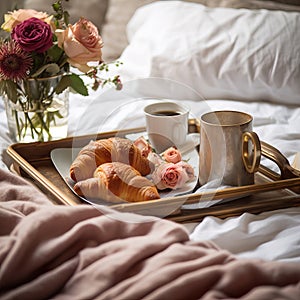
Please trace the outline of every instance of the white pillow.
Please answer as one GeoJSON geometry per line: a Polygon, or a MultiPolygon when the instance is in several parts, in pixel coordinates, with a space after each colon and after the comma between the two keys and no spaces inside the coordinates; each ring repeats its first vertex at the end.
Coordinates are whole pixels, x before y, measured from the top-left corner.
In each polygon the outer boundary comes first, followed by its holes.
{"type": "Polygon", "coordinates": [[[269,101],[288,104],[300,104],[300,13],[292,12],[222,8],[208,8],[199,4],[176,1],[159,1],[138,9],[128,25],[127,29],[129,44],[119,59],[124,62],[123,80],[145,77],[161,77],[170,79],[186,85],[200,93],[204,99],[227,99],[251,101],[269,101]]]}

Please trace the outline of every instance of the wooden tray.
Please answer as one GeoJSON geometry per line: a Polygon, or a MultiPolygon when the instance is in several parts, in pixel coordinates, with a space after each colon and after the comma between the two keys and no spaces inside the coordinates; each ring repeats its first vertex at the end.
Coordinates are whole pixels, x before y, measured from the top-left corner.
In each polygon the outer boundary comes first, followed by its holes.
{"type": "MultiPolygon", "coordinates": [[[[228,188],[217,191],[200,193],[174,197],[170,197],[152,201],[146,202],[119,204],[109,206],[120,211],[132,212],[147,215],[153,215],[173,220],[178,222],[199,221],[206,216],[210,215],[222,218],[239,215],[245,212],[256,213],[294,206],[300,206],[300,172],[292,168],[286,158],[276,149],[270,145],[262,142],[262,154],[276,163],[280,169],[280,173],[278,174],[262,165],[255,177],[255,184],[247,186],[228,188]],[[181,206],[184,204],[188,204],[221,199],[229,199],[238,197],[238,199],[217,204],[209,207],[196,209],[186,209],[181,206]]],[[[13,144],[6,151],[13,160],[12,169],[22,176],[30,180],[40,188],[49,198],[54,204],[75,205],[79,205],[85,203],[72,192],[56,170],[50,158],[50,154],[53,149],[60,148],[76,148],[85,146],[92,139],[101,139],[115,136],[124,137],[130,133],[136,133],[145,131],[145,128],[136,128],[126,130],[106,132],[93,135],[89,135],[76,137],[71,137],[64,139],[50,142],[22,143],[13,144]]],[[[189,122],[189,132],[199,132],[199,122],[192,118],[189,122]]]]}

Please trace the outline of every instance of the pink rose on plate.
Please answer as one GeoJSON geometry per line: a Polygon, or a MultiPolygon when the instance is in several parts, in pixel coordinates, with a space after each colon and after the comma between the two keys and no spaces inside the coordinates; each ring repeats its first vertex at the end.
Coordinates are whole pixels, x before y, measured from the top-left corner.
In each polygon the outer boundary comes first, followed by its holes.
{"type": "Polygon", "coordinates": [[[152,175],[152,179],[154,184],[155,184],[158,189],[163,190],[168,188],[173,189],[177,189],[183,187],[183,186],[189,179],[189,178],[184,168],[180,164],[168,163],[162,163],[155,169],[152,175]]]}
{"type": "Polygon", "coordinates": [[[47,51],[53,44],[52,38],[53,36],[52,30],[50,25],[43,21],[34,17],[24,21],[13,28],[12,33],[12,37],[20,46],[23,50],[29,52],[34,51],[40,53],[47,51]]]}
{"type": "Polygon", "coordinates": [[[150,162],[151,162],[156,166],[157,166],[161,164],[166,162],[161,158],[161,156],[160,155],[154,152],[151,152],[147,155],[149,156],[147,157],[150,162]]]}
{"type": "Polygon", "coordinates": [[[164,151],[163,156],[163,157],[167,162],[176,163],[180,162],[182,158],[181,153],[178,149],[174,147],[171,147],[164,151]]]}
{"type": "Polygon", "coordinates": [[[147,157],[148,157],[149,153],[152,152],[152,149],[150,145],[147,141],[143,136],[142,136],[138,138],[134,141],[134,145],[138,147],[141,150],[142,156],[147,157]]]}
{"type": "Polygon", "coordinates": [[[103,45],[101,36],[99,35],[97,27],[93,23],[89,21],[82,17],[78,22],[73,25],[69,25],[67,29],[63,30],[56,30],[56,34],[58,39],[58,46],[63,49],[68,57],[68,62],[73,66],[77,68],[81,71],[85,73],[90,71],[91,67],[87,66],[89,62],[102,62],[102,51],[101,49],[103,45]]]}
{"type": "Polygon", "coordinates": [[[188,176],[189,180],[193,180],[195,177],[194,168],[188,163],[184,161],[181,161],[176,164],[181,165],[186,172],[188,176]]]}
{"type": "Polygon", "coordinates": [[[31,18],[34,17],[43,21],[49,24],[51,24],[51,19],[52,21],[53,16],[49,16],[47,13],[41,12],[31,9],[19,9],[4,15],[4,21],[6,21],[2,24],[1,28],[6,31],[11,32],[14,27],[19,24],[26,20],[31,18]]]}

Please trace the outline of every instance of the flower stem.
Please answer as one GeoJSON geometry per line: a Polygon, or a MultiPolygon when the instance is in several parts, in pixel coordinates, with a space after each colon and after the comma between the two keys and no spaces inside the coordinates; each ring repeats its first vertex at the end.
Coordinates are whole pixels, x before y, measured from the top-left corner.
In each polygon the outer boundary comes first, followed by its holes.
{"type": "Polygon", "coordinates": [[[47,125],[44,121],[43,116],[44,116],[44,112],[40,112],[38,113],[37,114],[37,115],[40,121],[41,126],[41,130],[40,135],[41,133],[41,137],[43,140],[43,130],[45,130],[48,136],[48,140],[51,140],[52,138],[49,128],[50,128],[50,123],[47,127],[47,125]]]}
{"type": "Polygon", "coordinates": [[[14,115],[16,122],[17,130],[18,134],[18,138],[21,139],[21,130],[18,117],[18,113],[15,109],[14,114],[14,115]]]}

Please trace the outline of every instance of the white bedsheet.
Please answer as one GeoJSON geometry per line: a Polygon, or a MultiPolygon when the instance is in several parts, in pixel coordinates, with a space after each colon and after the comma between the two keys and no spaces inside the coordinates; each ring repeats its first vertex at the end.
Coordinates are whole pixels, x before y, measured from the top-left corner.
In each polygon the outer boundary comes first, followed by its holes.
{"type": "MultiPolygon", "coordinates": [[[[158,95],[162,95],[162,98],[180,99],[191,108],[191,117],[199,117],[203,113],[209,110],[227,109],[244,111],[254,115],[254,129],[263,141],[270,143],[281,151],[288,159],[292,163],[296,153],[300,151],[300,107],[258,102],[249,103],[225,100],[212,100],[206,101],[202,100],[192,93],[186,93],[191,100],[184,100],[182,88],[177,89],[162,80],[151,79],[126,82],[122,91],[117,91],[110,89],[92,94],[88,99],[71,93],[70,106],[69,136],[71,136],[110,130],[144,126],[143,107],[154,99],[159,99],[158,95]]],[[[241,257],[253,257],[271,260],[300,261],[300,208],[290,208],[281,210],[268,212],[258,215],[246,213],[240,216],[223,220],[213,217],[207,217],[199,224],[188,224],[187,228],[191,231],[190,237],[194,240],[212,240],[221,247],[241,257]]],[[[1,167],[8,167],[10,162],[7,156],[2,153],[11,142],[7,130],[5,113],[2,100],[0,106],[0,145],[2,154],[1,159],[1,167]]],[[[268,166],[274,168],[273,163],[268,166]]]]}

